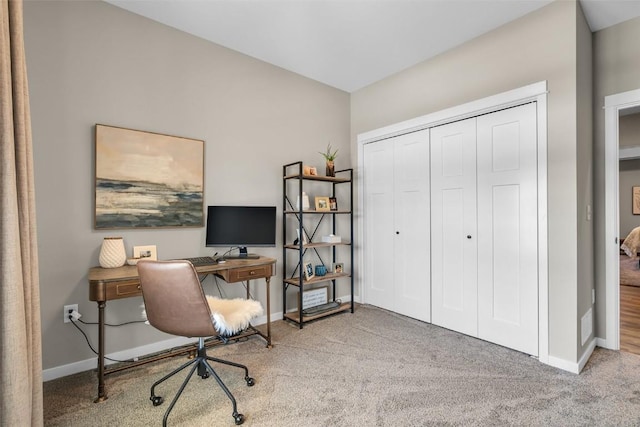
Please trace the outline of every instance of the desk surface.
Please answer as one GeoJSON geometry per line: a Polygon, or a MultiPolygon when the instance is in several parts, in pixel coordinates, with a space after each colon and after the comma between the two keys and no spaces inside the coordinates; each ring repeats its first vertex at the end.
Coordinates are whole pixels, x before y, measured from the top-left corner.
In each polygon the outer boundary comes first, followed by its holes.
{"type": "MultiPolygon", "coordinates": [[[[88,279],[91,284],[114,282],[119,282],[125,280],[134,280],[139,278],[136,266],[127,265],[116,268],[111,268],[93,267],[89,269],[88,279]]],[[[237,269],[245,267],[253,267],[274,264],[277,259],[265,257],[261,257],[257,259],[238,259],[228,260],[223,263],[199,266],[195,267],[197,272],[204,274],[228,271],[232,269],[237,269]]]]}

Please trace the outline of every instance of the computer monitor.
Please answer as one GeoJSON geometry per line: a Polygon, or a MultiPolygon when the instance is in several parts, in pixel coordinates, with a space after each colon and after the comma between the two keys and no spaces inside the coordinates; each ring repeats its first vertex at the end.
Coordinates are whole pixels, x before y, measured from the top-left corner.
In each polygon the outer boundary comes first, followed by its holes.
{"type": "Polygon", "coordinates": [[[227,258],[255,258],[258,256],[247,253],[247,247],[276,247],[276,206],[208,206],[207,212],[206,241],[206,247],[239,247],[239,255],[223,256],[227,258]]]}

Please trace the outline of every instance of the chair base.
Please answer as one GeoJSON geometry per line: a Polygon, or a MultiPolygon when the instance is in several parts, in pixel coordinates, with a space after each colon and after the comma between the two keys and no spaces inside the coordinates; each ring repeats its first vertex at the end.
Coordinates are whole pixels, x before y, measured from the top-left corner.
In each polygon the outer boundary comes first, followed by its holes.
{"type": "Polygon", "coordinates": [[[244,365],[208,356],[204,344],[204,339],[200,338],[196,357],[168,374],[153,384],[151,388],[151,394],[150,399],[154,406],[159,406],[164,402],[164,398],[160,396],[155,396],[155,387],[191,365],[191,370],[183,382],[164,415],[163,422],[163,427],[166,427],[168,417],[187,384],[197,369],[198,375],[203,379],[213,376],[219,385],[231,401],[233,410],[232,416],[236,425],[243,424],[245,415],[238,413],[235,398],[208,362],[210,361],[236,367],[243,369],[245,373],[245,379],[247,386],[251,387],[255,384],[255,380],[249,376],[248,368],[244,365]]]}

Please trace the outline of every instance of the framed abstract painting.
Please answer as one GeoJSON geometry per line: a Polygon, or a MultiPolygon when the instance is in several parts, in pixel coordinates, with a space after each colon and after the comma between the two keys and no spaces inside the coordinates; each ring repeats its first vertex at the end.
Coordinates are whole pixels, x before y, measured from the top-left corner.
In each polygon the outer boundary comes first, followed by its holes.
{"type": "Polygon", "coordinates": [[[98,124],[95,127],[95,210],[94,225],[96,229],[183,227],[202,227],[204,223],[204,141],[98,124]]]}

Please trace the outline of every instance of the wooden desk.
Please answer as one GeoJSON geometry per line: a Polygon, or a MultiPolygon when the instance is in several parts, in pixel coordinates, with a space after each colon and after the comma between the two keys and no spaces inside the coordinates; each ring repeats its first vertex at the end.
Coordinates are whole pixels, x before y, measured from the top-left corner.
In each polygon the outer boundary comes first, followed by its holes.
{"type": "MultiPolygon", "coordinates": [[[[107,301],[133,297],[142,295],[136,266],[124,266],[119,268],[107,269],[99,267],[90,268],[88,275],[89,283],[89,300],[98,302],[98,331],[99,335],[98,366],[98,396],[94,402],[100,402],[107,399],[104,381],[105,375],[164,358],[191,351],[197,348],[197,344],[157,356],[154,356],[113,368],[105,369],[105,322],[104,311],[107,301]]],[[[264,257],[258,259],[236,260],[229,260],[224,263],[196,267],[197,272],[202,275],[214,274],[229,283],[247,282],[247,298],[250,298],[250,280],[264,278],[266,283],[266,312],[267,320],[266,327],[267,331],[266,335],[255,327],[251,326],[245,332],[233,338],[235,339],[257,334],[266,340],[268,349],[272,346],[271,341],[270,308],[270,279],[274,274],[276,259],[264,257]]]]}

